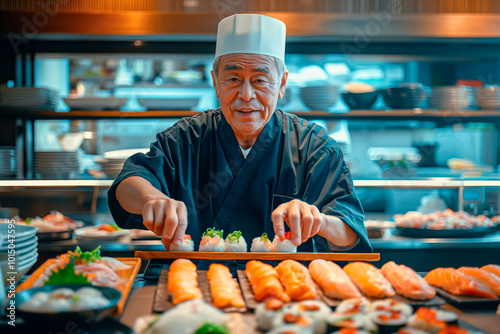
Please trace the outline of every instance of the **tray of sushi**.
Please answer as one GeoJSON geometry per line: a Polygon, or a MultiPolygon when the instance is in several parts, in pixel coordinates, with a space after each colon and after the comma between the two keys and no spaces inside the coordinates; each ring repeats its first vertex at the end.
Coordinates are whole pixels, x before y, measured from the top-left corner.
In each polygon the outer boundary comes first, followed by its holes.
{"type": "Polygon", "coordinates": [[[240,231],[235,231],[227,235],[225,239],[223,237],[223,231],[209,228],[203,234],[199,247],[199,251],[194,251],[194,243],[190,235],[186,234],[182,243],[177,246],[172,243],[167,251],[136,251],[135,256],[144,259],[176,259],[180,258],[191,259],[234,260],[270,260],[268,261],[291,259],[299,261],[310,261],[316,259],[325,259],[335,261],[376,261],[380,260],[380,253],[319,253],[305,252],[297,253],[297,247],[292,243],[290,232],[288,232],[281,238],[275,237],[271,243],[266,233],[253,239],[249,252],[247,252],[247,244],[240,231]]]}
{"type": "Polygon", "coordinates": [[[57,284],[75,284],[113,288],[119,291],[121,295],[114,311],[115,316],[120,315],[126,302],[136,276],[141,266],[141,259],[137,258],[117,258],[105,257],[100,255],[100,246],[91,251],[82,251],[78,245],[74,251],[70,251],[55,258],[48,260],[41,266],[25,281],[18,286],[16,292],[38,287],[57,284]]]}
{"type": "Polygon", "coordinates": [[[445,268],[436,268],[425,275],[424,279],[435,288],[438,294],[451,304],[455,304],[458,306],[495,306],[500,304],[500,265],[489,264],[479,268],[475,267],[445,268]]]}

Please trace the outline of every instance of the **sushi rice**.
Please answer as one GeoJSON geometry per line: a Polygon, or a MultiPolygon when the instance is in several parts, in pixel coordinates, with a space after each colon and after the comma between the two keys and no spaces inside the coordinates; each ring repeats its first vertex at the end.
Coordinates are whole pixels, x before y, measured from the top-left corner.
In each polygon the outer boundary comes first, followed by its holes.
{"type": "Polygon", "coordinates": [[[271,297],[266,299],[265,302],[259,303],[255,309],[255,316],[258,329],[263,331],[267,331],[273,328],[273,322],[279,315],[288,310],[283,301],[279,299],[271,297]]]}
{"type": "Polygon", "coordinates": [[[247,245],[245,240],[242,235],[241,231],[233,231],[235,232],[231,233],[226,237],[224,245],[224,251],[227,252],[247,252],[247,245]]]}
{"type": "Polygon", "coordinates": [[[170,245],[169,250],[172,251],[194,251],[194,243],[190,235],[186,234],[185,233],[183,242],[178,246],[175,246],[172,242],[170,245]]]}
{"type": "Polygon", "coordinates": [[[224,252],[223,230],[216,230],[212,228],[208,228],[203,234],[200,243],[199,251],[201,252],[205,251],[206,252],[224,252]]]}
{"type": "MultiPolygon", "coordinates": [[[[311,318],[304,314],[300,313],[288,309],[283,312],[279,313],[273,321],[273,330],[274,330],[288,326],[292,326],[292,328],[296,328],[296,330],[300,330],[296,333],[307,333],[314,334],[314,327],[313,322],[311,318]]],[[[277,331],[276,333],[282,333],[277,331]]],[[[271,331],[267,333],[274,332],[271,331]]]]}
{"type": "Polygon", "coordinates": [[[257,237],[253,239],[250,252],[272,252],[273,250],[273,244],[269,239],[267,233],[263,233],[260,237],[257,237]]]}
{"type": "Polygon", "coordinates": [[[295,303],[290,309],[291,312],[296,312],[302,315],[309,317],[312,321],[314,329],[314,334],[322,334],[326,332],[327,328],[326,318],[330,315],[332,311],[330,307],[324,303],[320,301],[312,300],[305,300],[295,303]]]}
{"type": "Polygon", "coordinates": [[[281,252],[296,253],[297,251],[297,246],[295,246],[291,240],[291,232],[286,232],[284,236],[282,238],[278,238],[277,236],[274,237],[273,244],[273,251],[276,252],[281,252]]]}

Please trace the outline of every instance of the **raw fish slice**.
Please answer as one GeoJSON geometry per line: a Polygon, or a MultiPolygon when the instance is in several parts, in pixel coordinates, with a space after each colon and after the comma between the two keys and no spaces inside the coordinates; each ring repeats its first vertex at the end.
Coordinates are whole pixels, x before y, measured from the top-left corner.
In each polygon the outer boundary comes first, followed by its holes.
{"type": "Polygon", "coordinates": [[[290,297],[285,293],[284,289],[279,280],[277,271],[272,266],[259,261],[251,260],[246,265],[245,273],[252,287],[256,301],[262,301],[269,297],[274,297],[283,301],[286,302],[290,301],[290,297]]]}
{"type": "Polygon", "coordinates": [[[436,268],[428,273],[424,278],[425,281],[434,286],[440,287],[455,295],[469,295],[488,298],[496,298],[495,293],[489,288],[478,282],[473,278],[453,268],[436,268]]]}
{"type": "Polygon", "coordinates": [[[468,275],[474,278],[480,283],[485,285],[489,287],[494,291],[497,296],[500,296],[500,277],[497,276],[488,271],[477,268],[471,267],[461,267],[457,270],[468,275]]]}
{"type": "Polygon", "coordinates": [[[356,285],[366,296],[376,298],[385,298],[394,296],[395,292],[388,280],[383,276],[380,270],[371,264],[359,262],[348,263],[344,268],[344,270],[356,285]]]}
{"type": "Polygon", "coordinates": [[[211,264],[207,273],[210,285],[210,287],[213,299],[213,305],[219,308],[224,308],[232,306],[240,308],[245,306],[238,284],[233,279],[232,275],[226,266],[219,264],[211,264]]]}
{"type": "Polygon", "coordinates": [[[285,288],[286,293],[292,300],[301,301],[299,300],[315,299],[317,296],[317,292],[313,281],[312,280],[306,267],[298,262],[293,260],[284,260],[275,268],[281,282],[285,288]]]}
{"type": "Polygon", "coordinates": [[[340,266],[333,262],[320,259],[316,259],[311,262],[308,267],[311,276],[322,289],[327,297],[338,299],[359,298],[363,296],[351,280],[348,275],[344,272],[340,266]]]}
{"type": "Polygon", "coordinates": [[[427,282],[412,269],[403,265],[398,266],[395,262],[391,261],[383,265],[381,269],[382,274],[384,275],[394,288],[397,293],[411,299],[418,300],[427,300],[432,298],[435,296],[436,292],[427,282]]]}
{"type": "Polygon", "coordinates": [[[190,260],[184,259],[177,259],[170,265],[168,273],[167,291],[171,293],[173,298],[172,304],[176,305],[184,301],[203,297],[201,291],[198,287],[197,274],[197,267],[190,260]]]}
{"type": "Polygon", "coordinates": [[[489,264],[482,267],[479,269],[485,270],[499,277],[500,279],[500,266],[498,265],[493,264],[489,264]]]}

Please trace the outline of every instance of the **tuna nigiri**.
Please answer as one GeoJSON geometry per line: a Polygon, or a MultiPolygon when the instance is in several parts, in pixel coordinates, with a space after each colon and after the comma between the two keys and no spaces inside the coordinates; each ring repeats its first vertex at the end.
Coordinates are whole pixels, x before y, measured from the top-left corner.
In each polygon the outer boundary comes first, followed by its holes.
{"type": "Polygon", "coordinates": [[[489,288],[478,282],[473,278],[453,268],[436,268],[428,273],[423,279],[430,284],[442,288],[454,295],[469,295],[490,298],[496,298],[495,293],[489,288]]]}
{"type": "Polygon", "coordinates": [[[420,300],[427,300],[435,297],[436,291],[412,269],[403,265],[398,266],[395,262],[391,261],[383,265],[381,269],[382,274],[384,275],[394,288],[397,293],[411,299],[420,300]]]}
{"type": "Polygon", "coordinates": [[[488,271],[477,268],[471,267],[461,267],[457,270],[468,275],[472,277],[482,284],[486,285],[494,291],[497,296],[500,296],[500,277],[497,276],[488,271]]]}
{"type": "Polygon", "coordinates": [[[366,296],[376,298],[383,298],[395,296],[395,292],[388,280],[383,276],[380,270],[371,264],[359,262],[348,263],[344,268],[344,270],[356,285],[366,296]]]}
{"type": "Polygon", "coordinates": [[[290,301],[290,297],[286,294],[276,271],[272,266],[259,261],[251,260],[246,265],[245,273],[252,287],[256,301],[262,301],[269,297],[273,297],[286,302],[290,301]]]}
{"type": "Polygon", "coordinates": [[[171,293],[173,298],[173,304],[176,305],[184,301],[203,297],[201,291],[198,287],[197,276],[197,270],[196,265],[189,260],[185,259],[177,259],[170,265],[168,273],[167,291],[171,293]]]}
{"type": "Polygon", "coordinates": [[[311,276],[322,289],[327,297],[336,299],[359,298],[363,296],[351,280],[348,275],[344,272],[340,266],[333,262],[320,259],[316,259],[311,262],[308,267],[311,276]]]}
{"type": "Polygon", "coordinates": [[[278,264],[275,268],[281,282],[285,288],[286,292],[291,299],[297,301],[311,299],[315,299],[317,295],[317,292],[313,281],[310,276],[307,268],[299,262],[292,260],[285,260],[278,264]]]}
{"type": "Polygon", "coordinates": [[[232,306],[240,308],[245,306],[238,284],[233,279],[232,275],[229,270],[229,268],[221,264],[211,264],[207,273],[210,285],[210,289],[213,297],[213,305],[219,308],[224,308],[232,306]]]}
{"type": "Polygon", "coordinates": [[[487,271],[499,277],[500,277],[500,266],[495,264],[490,264],[482,267],[480,269],[487,271]]]}

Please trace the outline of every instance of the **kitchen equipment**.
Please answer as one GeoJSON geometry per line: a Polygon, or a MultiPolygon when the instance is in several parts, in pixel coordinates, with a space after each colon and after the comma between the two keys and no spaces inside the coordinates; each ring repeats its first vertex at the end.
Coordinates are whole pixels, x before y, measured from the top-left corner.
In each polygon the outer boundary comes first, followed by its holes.
{"type": "Polygon", "coordinates": [[[128,99],[128,98],[102,97],[69,97],[67,98],[63,98],[64,102],[73,110],[117,110],[125,105],[128,99]]]}
{"type": "Polygon", "coordinates": [[[19,156],[16,147],[0,147],[0,179],[14,178],[17,176],[19,165],[19,156]]]}
{"type": "Polygon", "coordinates": [[[302,87],[301,92],[301,97],[305,105],[309,108],[315,110],[326,110],[331,107],[335,104],[339,97],[339,87],[337,86],[323,85],[325,86],[312,86],[302,87]]]}
{"type": "Polygon", "coordinates": [[[481,87],[476,87],[475,92],[475,96],[476,104],[483,109],[500,109],[500,86],[495,86],[491,86],[481,87]]]}
{"type": "Polygon", "coordinates": [[[73,177],[79,173],[79,163],[78,152],[74,151],[38,151],[34,153],[33,170],[41,178],[66,179],[73,177]]]}
{"type": "Polygon", "coordinates": [[[57,102],[59,98],[57,92],[53,90],[45,88],[23,87],[14,87],[10,88],[6,87],[0,87],[0,108],[26,109],[56,110],[57,102]]]}
{"type": "Polygon", "coordinates": [[[347,105],[351,109],[370,109],[374,104],[377,100],[382,91],[376,90],[372,92],[358,93],[354,93],[348,92],[342,93],[342,98],[347,105]]]}
{"type": "Polygon", "coordinates": [[[432,108],[444,110],[463,110],[468,109],[474,106],[473,88],[468,86],[443,86],[441,87],[433,87],[432,90],[431,97],[429,98],[429,102],[432,108]]]}
{"type": "Polygon", "coordinates": [[[389,108],[396,109],[408,109],[423,108],[424,101],[427,99],[428,94],[426,89],[418,86],[407,86],[405,87],[387,88],[382,94],[385,102],[389,108]]]}
{"type": "Polygon", "coordinates": [[[433,167],[437,166],[435,159],[436,149],[437,151],[438,144],[430,142],[415,142],[414,141],[413,146],[417,148],[419,153],[421,157],[421,159],[418,163],[419,168],[420,167],[433,167]]]}

